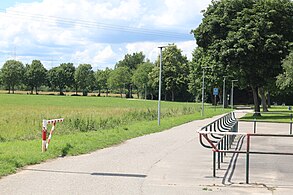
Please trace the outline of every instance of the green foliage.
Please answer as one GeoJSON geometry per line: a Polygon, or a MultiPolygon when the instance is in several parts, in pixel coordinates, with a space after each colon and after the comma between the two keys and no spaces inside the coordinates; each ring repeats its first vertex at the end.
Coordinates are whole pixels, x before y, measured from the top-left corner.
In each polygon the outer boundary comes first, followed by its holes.
{"type": "Polygon", "coordinates": [[[31,88],[31,92],[33,92],[34,87],[36,91],[37,94],[39,87],[47,82],[47,71],[44,67],[42,63],[38,60],[33,60],[31,64],[32,65],[26,65],[25,72],[25,84],[31,88]]]}
{"type": "Polygon", "coordinates": [[[129,78],[131,78],[131,74],[129,68],[123,66],[115,69],[111,72],[109,77],[108,79],[108,83],[112,90],[113,89],[119,89],[122,98],[123,88],[124,90],[126,86],[130,84],[130,82],[131,82],[129,78]]]}
{"type": "Polygon", "coordinates": [[[67,88],[65,87],[70,87],[74,86],[74,80],[75,68],[72,63],[63,63],[59,65],[61,66],[55,67],[53,68],[48,71],[48,76],[49,82],[51,87],[55,88],[59,88],[60,95],[64,94],[63,93],[63,89],[67,88]]]}
{"type": "Polygon", "coordinates": [[[145,63],[139,65],[137,69],[135,70],[133,75],[132,77],[132,81],[134,85],[138,88],[139,93],[144,94],[147,96],[147,91],[151,90],[150,89],[149,82],[149,73],[153,70],[154,66],[155,65],[149,62],[145,62],[145,63]]]}
{"type": "Polygon", "coordinates": [[[76,69],[74,78],[75,78],[76,85],[83,91],[83,95],[86,96],[89,90],[93,89],[94,88],[96,83],[96,79],[94,75],[94,71],[92,70],[92,66],[89,64],[80,64],[77,69],[76,69]]]}
{"type": "Polygon", "coordinates": [[[1,70],[1,80],[5,86],[6,85],[9,88],[9,94],[11,89],[13,94],[14,92],[15,86],[21,83],[22,79],[23,81],[24,68],[23,64],[21,62],[14,60],[10,60],[6,61],[1,70]]]}
{"type": "Polygon", "coordinates": [[[97,70],[95,77],[96,75],[97,84],[97,88],[99,91],[103,89],[105,89],[107,92],[108,95],[109,86],[108,81],[109,76],[110,78],[110,74],[112,70],[112,69],[107,68],[104,70],[97,70]]]}
{"type": "Polygon", "coordinates": [[[284,71],[284,73],[279,75],[277,78],[277,85],[280,89],[284,90],[285,89],[293,89],[293,52],[291,52],[283,62],[282,66],[284,71]]]}
{"type": "Polygon", "coordinates": [[[137,52],[132,54],[126,54],[124,57],[124,59],[116,63],[115,68],[124,67],[130,68],[128,69],[132,71],[133,71],[137,69],[138,65],[143,63],[145,59],[145,55],[141,52],[137,52]]]}
{"type": "Polygon", "coordinates": [[[275,77],[281,72],[281,60],[288,54],[289,48],[289,43],[293,41],[293,32],[292,34],[293,19],[292,15],[293,11],[293,2],[289,0],[224,0],[220,1],[213,1],[212,3],[204,13],[204,17],[203,21],[197,29],[192,31],[194,34],[199,46],[203,48],[205,52],[208,52],[217,63],[224,65],[226,69],[230,69],[237,75],[242,87],[250,86],[253,90],[256,110],[259,110],[257,96],[259,87],[269,87],[273,80],[275,83],[275,77]]]}

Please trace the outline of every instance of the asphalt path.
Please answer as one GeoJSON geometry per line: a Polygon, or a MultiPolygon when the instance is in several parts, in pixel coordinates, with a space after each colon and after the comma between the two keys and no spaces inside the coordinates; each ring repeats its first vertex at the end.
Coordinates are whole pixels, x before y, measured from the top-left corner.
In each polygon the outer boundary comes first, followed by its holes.
{"type": "MultiPolygon", "coordinates": [[[[212,177],[212,154],[211,150],[204,148],[199,144],[196,130],[219,117],[191,122],[162,132],[144,136],[129,140],[122,144],[83,155],[59,158],[36,165],[26,167],[14,174],[0,179],[0,194],[108,194],[132,194],[136,195],[141,194],[211,194],[293,194],[293,156],[251,155],[250,164],[250,184],[245,184],[245,155],[237,155],[227,154],[220,170],[217,170],[217,177],[212,177]]],[[[252,138],[251,150],[264,151],[279,151],[288,152],[292,149],[293,143],[291,138],[252,138]]],[[[274,133],[288,133],[288,124],[278,124],[258,123],[257,132],[274,133]]],[[[241,132],[253,132],[253,124],[243,122],[238,125],[241,132]]],[[[234,145],[245,149],[246,140],[238,136],[234,145]]],[[[239,112],[238,116],[244,114],[239,112]]]]}

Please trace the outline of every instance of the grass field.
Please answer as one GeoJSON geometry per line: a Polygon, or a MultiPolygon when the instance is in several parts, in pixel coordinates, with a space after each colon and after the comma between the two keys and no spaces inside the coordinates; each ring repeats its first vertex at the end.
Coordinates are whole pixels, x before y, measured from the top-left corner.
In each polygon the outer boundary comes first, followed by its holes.
{"type": "Polygon", "coordinates": [[[293,114],[293,112],[289,110],[288,111],[288,106],[274,106],[268,110],[270,111],[268,112],[261,112],[261,116],[256,116],[255,118],[252,113],[248,114],[241,118],[242,121],[251,121],[256,120],[259,122],[270,122],[285,123],[289,123],[291,120],[291,114],[293,114]]]}
{"type": "MultiPolygon", "coordinates": [[[[194,120],[203,118],[200,115],[200,105],[193,103],[162,102],[161,121],[161,125],[157,126],[157,101],[132,100],[117,98],[93,97],[56,96],[40,95],[19,95],[0,94],[0,177],[9,174],[14,173],[17,169],[26,165],[38,163],[48,159],[55,158],[59,156],[76,155],[88,152],[120,143],[128,139],[151,133],[160,131],[194,120]],[[52,119],[61,117],[65,119],[64,123],[57,124],[49,149],[46,153],[41,153],[41,132],[43,119],[52,119]]],[[[215,111],[213,107],[207,105],[205,111],[205,117],[209,117],[230,111],[219,108],[215,111]]]]}

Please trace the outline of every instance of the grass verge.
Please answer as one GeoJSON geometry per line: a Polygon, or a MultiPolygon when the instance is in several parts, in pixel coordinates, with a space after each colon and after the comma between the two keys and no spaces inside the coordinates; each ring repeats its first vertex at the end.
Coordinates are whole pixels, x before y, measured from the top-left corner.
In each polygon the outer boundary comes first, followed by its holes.
{"type": "MultiPolygon", "coordinates": [[[[54,135],[52,140],[49,146],[49,150],[45,153],[41,153],[41,139],[37,140],[24,140],[22,141],[16,140],[0,143],[0,178],[9,174],[15,173],[17,169],[25,166],[39,163],[49,159],[56,158],[62,156],[84,154],[95,150],[104,148],[124,142],[125,140],[152,133],[159,132],[184,123],[199,119],[204,119],[198,114],[190,114],[177,117],[171,117],[162,119],[159,127],[156,120],[150,121],[141,121],[128,125],[106,130],[83,132],[79,132],[66,135],[54,135]]],[[[206,111],[205,118],[207,118],[227,112],[220,109],[216,111],[206,111]]]]}
{"type": "Polygon", "coordinates": [[[261,112],[261,116],[254,116],[253,113],[249,113],[240,119],[242,121],[253,121],[255,120],[259,122],[265,122],[284,123],[288,123],[292,121],[291,115],[293,115],[293,112],[289,110],[288,111],[288,107],[282,106],[275,106],[269,109],[271,111],[267,112],[261,112]]]}

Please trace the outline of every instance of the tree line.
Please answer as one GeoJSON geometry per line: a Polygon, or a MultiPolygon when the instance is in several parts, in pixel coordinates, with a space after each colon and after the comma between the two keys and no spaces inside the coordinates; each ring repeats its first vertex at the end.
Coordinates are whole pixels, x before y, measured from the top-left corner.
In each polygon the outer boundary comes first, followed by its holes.
{"type": "MultiPolygon", "coordinates": [[[[15,89],[19,88],[37,93],[41,86],[47,86],[50,90],[58,91],[62,96],[65,90],[70,91],[81,92],[86,96],[88,92],[97,91],[100,95],[101,91],[107,93],[118,93],[122,96],[124,94],[128,97],[132,97],[133,93],[137,93],[138,98],[153,99],[157,98],[158,89],[159,61],[153,63],[148,60],[142,52],[137,52],[132,54],[126,54],[123,60],[116,63],[114,69],[107,68],[104,70],[98,70],[94,71],[91,64],[81,64],[76,68],[73,63],[63,63],[48,70],[43,65],[40,60],[33,60],[31,64],[23,65],[22,62],[15,60],[7,60],[2,67],[0,71],[0,78],[2,86],[10,93],[14,93],[15,89]]],[[[181,50],[175,44],[170,44],[163,52],[163,62],[162,93],[166,100],[179,100],[186,101],[191,100],[191,95],[187,92],[189,68],[187,57],[183,55],[181,50]]]]}

